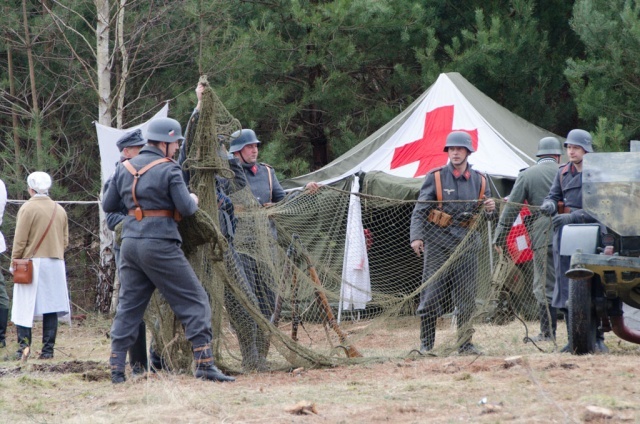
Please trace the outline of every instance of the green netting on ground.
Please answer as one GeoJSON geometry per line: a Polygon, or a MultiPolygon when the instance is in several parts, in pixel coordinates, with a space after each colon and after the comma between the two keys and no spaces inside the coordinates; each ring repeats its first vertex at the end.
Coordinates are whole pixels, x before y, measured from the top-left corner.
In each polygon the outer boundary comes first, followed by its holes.
{"type": "MultiPolygon", "coordinates": [[[[444,248],[440,251],[431,247],[429,255],[440,256],[443,264],[430,278],[423,279],[423,259],[416,256],[410,246],[409,226],[415,201],[394,199],[394,192],[385,197],[365,195],[351,189],[358,176],[316,190],[293,192],[275,206],[261,208],[247,187],[231,193],[238,221],[234,242],[229,244],[218,232],[210,243],[194,247],[186,237],[183,248],[208,293],[213,311],[214,348],[217,364],[226,370],[243,371],[319,366],[420,354],[420,320],[416,313],[421,291],[441,280],[453,278],[462,283],[442,292],[433,356],[457,353],[461,342],[471,337],[477,348],[488,355],[505,355],[555,349],[556,345],[550,342],[534,344],[527,339],[539,333],[540,305],[533,291],[533,262],[527,230],[540,217],[535,208],[528,208],[525,216],[521,205],[511,205],[503,221],[507,223],[508,242],[500,254],[492,245],[493,234],[504,203],[498,201],[498,214],[488,215],[480,210],[460,244],[448,239],[447,230],[433,232],[444,238],[424,241],[444,248]],[[250,357],[266,358],[266,362],[251,366],[250,357]],[[389,327],[397,337],[379,337],[380,333],[389,334],[389,327]]],[[[209,88],[204,94],[200,122],[187,138],[192,140],[187,163],[192,175],[191,187],[199,197],[201,209],[213,218],[209,223],[219,229],[215,191],[216,177],[233,177],[219,144],[240,127],[209,88]]],[[[189,368],[191,361],[190,346],[185,340],[181,326],[159,295],[152,300],[147,318],[156,349],[163,354],[173,369],[189,368]]]]}

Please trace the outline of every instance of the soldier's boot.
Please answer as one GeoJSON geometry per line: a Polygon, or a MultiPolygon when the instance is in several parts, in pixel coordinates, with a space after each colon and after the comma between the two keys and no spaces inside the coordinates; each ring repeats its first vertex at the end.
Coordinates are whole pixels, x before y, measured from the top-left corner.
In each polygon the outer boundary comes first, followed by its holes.
{"type": "Polygon", "coordinates": [[[435,341],[435,337],[437,317],[428,315],[420,315],[420,353],[426,353],[432,350],[434,346],[435,341]]]}
{"type": "Polygon", "coordinates": [[[475,346],[472,342],[472,334],[474,333],[474,329],[472,327],[469,323],[471,318],[469,314],[461,313],[458,317],[457,327],[458,343],[457,341],[458,349],[458,353],[461,355],[482,355],[482,352],[478,349],[475,346]]]}
{"type": "Polygon", "coordinates": [[[245,322],[243,328],[236,328],[236,332],[242,357],[242,367],[244,371],[249,372],[253,371],[264,372],[269,370],[264,357],[260,357],[256,342],[257,328],[256,322],[250,323],[245,322]]]}
{"type": "Polygon", "coordinates": [[[536,336],[530,339],[535,342],[551,341],[555,340],[556,329],[557,325],[557,312],[556,308],[549,306],[548,311],[546,305],[539,305],[540,327],[540,333],[536,336]]]}
{"type": "Polygon", "coordinates": [[[126,382],[125,371],[126,363],[126,359],[127,351],[122,351],[118,352],[112,351],[110,357],[111,380],[113,384],[118,384],[126,382]]]}
{"type": "Polygon", "coordinates": [[[54,347],[56,339],[58,327],[58,317],[57,313],[49,313],[47,314],[43,314],[43,330],[42,341],[43,345],[41,353],[37,359],[52,359],[54,356],[54,347]]]}
{"type": "Polygon", "coordinates": [[[32,332],[32,328],[20,326],[16,325],[18,344],[19,342],[19,348],[16,353],[16,360],[20,360],[25,359],[29,356],[30,352],[31,340],[32,332]]]}
{"type": "Polygon", "coordinates": [[[7,309],[2,308],[1,310],[0,308],[0,348],[2,348],[6,347],[6,331],[8,323],[8,318],[9,310],[7,309]]]}
{"type": "Polygon", "coordinates": [[[133,374],[137,375],[144,374],[148,369],[148,360],[146,346],[146,326],[143,320],[139,326],[138,337],[134,343],[128,350],[130,366],[131,365],[133,374]]]}
{"type": "Polygon", "coordinates": [[[193,353],[196,366],[194,376],[197,378],[205,380],[223,382],[231,382],[235,381],[235,378],[223,374],[214,364],[211,347],[207,343],[207,345],[198,346],[193,348],[193,353]]]}
{"type": "Polygon", "coordinates": [[[609,350],[604,341],[605,340],[604,333],[605,332],[600,329],[598,329],[596,333],[595,348],[595,353],[603,354],[608,353],[609,353],[609,350]]]}
{"type": "Polygon", "coordinates": [[[258,353],[259,361],[266,366],[267,362],[266,360],[270,347],[270,333],[261,328],[260,325],[257,325],[256,332],[256,346],[258,353]]]}

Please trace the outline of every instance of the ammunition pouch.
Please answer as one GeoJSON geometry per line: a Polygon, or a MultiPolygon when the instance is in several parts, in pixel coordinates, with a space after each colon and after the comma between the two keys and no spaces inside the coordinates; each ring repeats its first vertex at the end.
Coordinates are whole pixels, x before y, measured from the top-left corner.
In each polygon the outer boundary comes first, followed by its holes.
{"type": "Polygon", "coordinates": [[[445,228],[450,225],[452,220],[452,216],[441,210],[436,208],[431,210],[427,219],[430,222],[440,227],[445,228]]]}
{"type": "Polygon", "coordinates": [[[557,205],[558,212],[556,213],[561,214],[567,214],[571,212],[571,208],[565,205],[563,201],[559,201],[557,205]]]}

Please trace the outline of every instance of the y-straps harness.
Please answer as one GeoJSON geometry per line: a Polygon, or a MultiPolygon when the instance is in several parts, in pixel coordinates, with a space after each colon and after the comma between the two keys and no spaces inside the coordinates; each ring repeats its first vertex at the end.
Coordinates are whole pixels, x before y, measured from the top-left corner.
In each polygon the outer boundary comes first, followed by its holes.
{"type": "MultiPolygon", "coordinates": [[[[438,208],[441,209],[443,208],[443,193],[440,170],[434,172],[435,181],[436,189],[436,193],[438,204],[438,208]]],[[[482,200],[485,198],[486,180],[485,175],[479,174],[481,178],[481,186],[478,198],[478,200],[482,200]]]]}
{"type": "Polygon", "coordinates": [[[133,166],[128,160],[123,162],[123,165],[134,178],[132,186],[132,197],[136,208],[128,211],[128,216],[134,216],[137,221],[141,221],[144,217],[170,217],[177,221],[180,221],[180,214],[174,210],[143,210],[139,205],[136,194],[136,188],[139,178],[150,169],[157,165],[172,161],[167,157],[158,159],[148,164],[138,171],[133,166]]]}

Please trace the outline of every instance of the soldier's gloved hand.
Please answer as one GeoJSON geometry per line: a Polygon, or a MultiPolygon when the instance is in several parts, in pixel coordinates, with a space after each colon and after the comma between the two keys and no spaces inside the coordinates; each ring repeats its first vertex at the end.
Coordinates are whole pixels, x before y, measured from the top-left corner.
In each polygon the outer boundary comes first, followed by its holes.
{"type": "Polygon", "coordinates": [[[569,224],[573,222],[572,217],[570,214],[558,214],[552,218],[552,221],[554,229],[569,224]]]}
{"type": "Polygon", "coordinates": [[[540,212],[545,215],[548,216],[552,216],[556,211],[556,205],[554,201],[550,200],[545,200],[541,206],[540,208],[540,212]]]}

